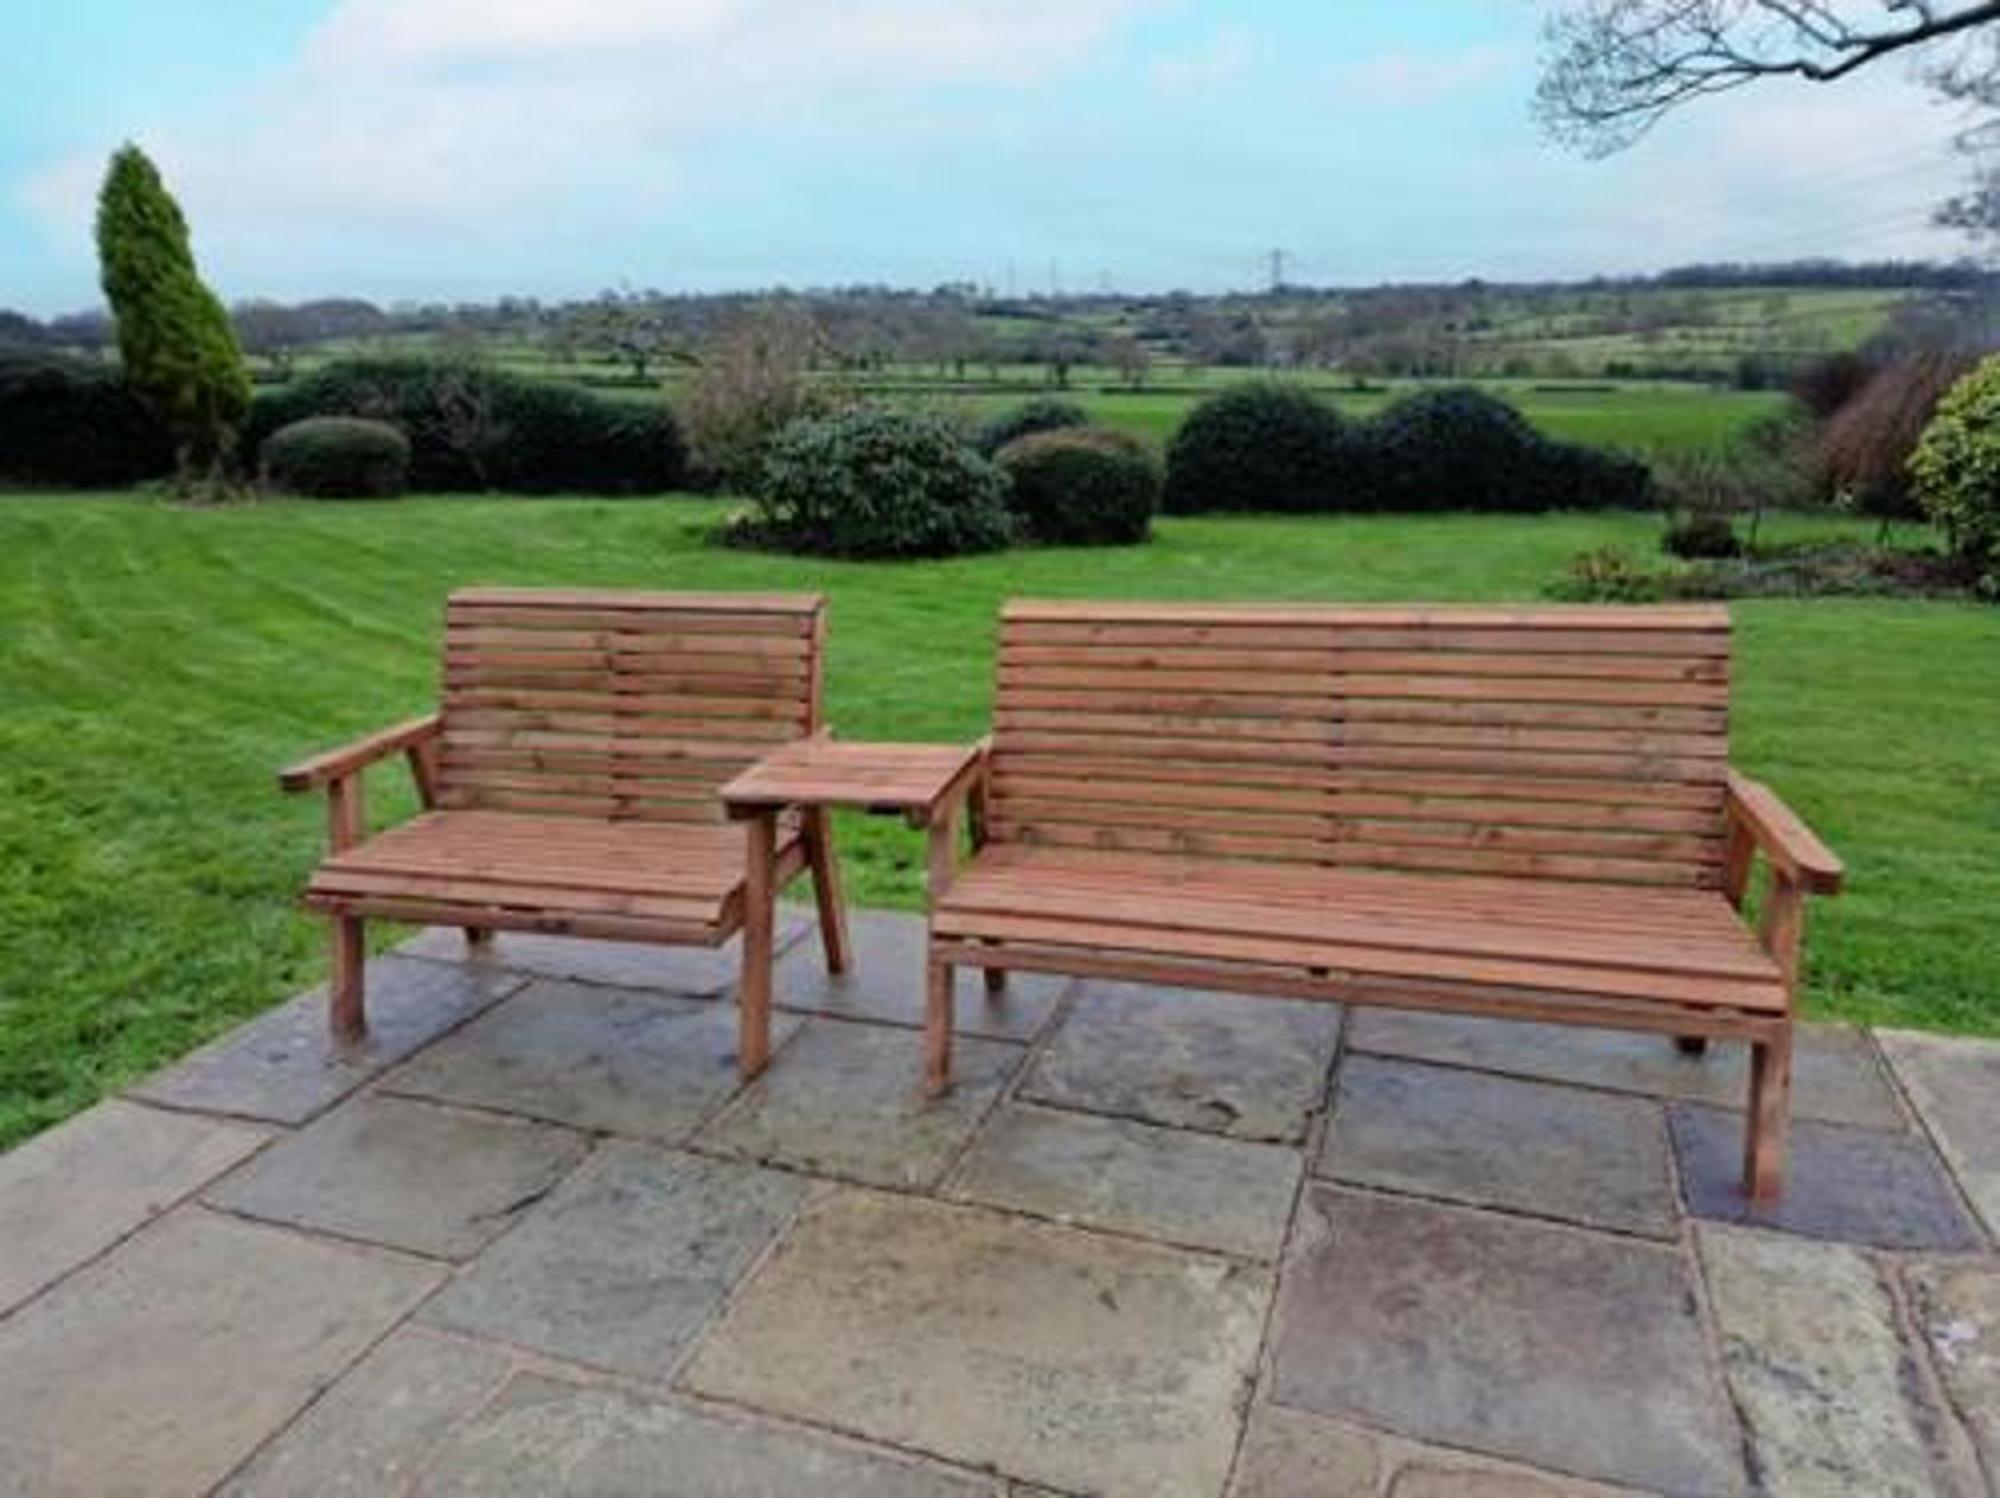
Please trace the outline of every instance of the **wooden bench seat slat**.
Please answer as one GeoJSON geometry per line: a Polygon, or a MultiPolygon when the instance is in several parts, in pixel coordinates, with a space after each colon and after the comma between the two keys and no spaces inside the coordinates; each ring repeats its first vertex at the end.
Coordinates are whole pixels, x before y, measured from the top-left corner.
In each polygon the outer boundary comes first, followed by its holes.
{"type": "Polygon", "coordinates": [[[1098,920],[967,911],[950,902],[933,915],[933,929],[942,937],[976,941],[1015,941],[1112,953],[1138,951],[1205,960],[1236,960],[1284,967],[1498,985],[1551,992],[1596,994],[1771,1013],[1782,1013],[1786,1000],[1781,981],[1650,972],[1634,967],[1589,967],[1578,964],[1359,945],[1318,936],[1298,937],[1107,922],[1098,920]]]}
{"type": "Polygon", "coordinates": [[[1245,899],[1232,893],[1228,870],[1215,869],[1206,888],[1098,887],[1084,915],[1071,888],[1025,886],[1020,879],[986,879],[976,870],[959,881],[946,901],[949,911],[1037,915],[1060,919],[1086,919],[1132,926],[1259,933],[1311,939],[1321,937],[1351,945],[1539,959],[1691,975],[1734,977],[1775,985],[1780,977],[1776,966],[1718,897],[1703,922],[1655,933],[1580,928],[1555,931],[1543,924],[1502,919],[1468,920],[1455,912],[1370,901],[1364,889],[1369,876],[1346,872],[1334,880],[1307,879],[1325,887],[1327,898],[1286,902],[1245,899]]]}

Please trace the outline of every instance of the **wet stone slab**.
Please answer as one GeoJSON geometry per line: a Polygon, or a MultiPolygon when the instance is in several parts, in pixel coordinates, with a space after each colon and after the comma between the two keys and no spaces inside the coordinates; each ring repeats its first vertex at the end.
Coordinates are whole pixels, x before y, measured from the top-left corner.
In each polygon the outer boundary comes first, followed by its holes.
{"type": "Polygon", "coordinates": [[[1960,1184],[1993,1235],[2000,1239],[2000,1041],[1883,1030],[1877,1037],[1960,1184]]]}
{"type": "MultiPolygon", "coordinates": [[[[1747,1046],[1717,1041],[1701,1056],[1684,1055],[1668,1036],[1474,1017],[1377,1009],[1357,1010],[1347,1040],[1352,1050],[1737,1109],[1744,1107],[1748,1087],[1747,1046]]],[[[1846,1025],[1808,1024],[1796,1030],[1794,1070],[1794,1117],[1889,1130],[1905,1128],[1905,1118],[1864,1034],[1846,1025]]]]}
{"type": "Polygon", "coordinates": [[[954,1175],[948,1194],[956,1198],[1156,1240],[1262,1260],[1274,1259],[1279,1251],[1303,1165],[1301,1152],[1293,1147],[1227,1139],[1190,1131],[1031,1106],[1014,1106],[992,1121],[954,1175]]]}
{"type": "Polygon", "coordinates": [[[504,1384],[511,1370],[511,1358],[500,1350],[405,1329],[398,1330],[366,1357],[218,1493],[218,1498],[365,1498],[401,1491],[437,1442],[504,1384]]]}
{"type": "MultiPolygon", "coordinates": [[[[848,918],[854,959],[849,974],[829,976],[817,941],[799,944],[778,962],[774,977],[775,1001],[779,1008],[917,1027],[924,1022],[927,931],[922,917],[898,913],[854,911],[848,918]]],[[[955,1033],[1021,1041],[1032,1039],[1048,1021],[1069,981],[1029,972],[1010,975],[1003,995],[988,996],[981,973],[967,969],[956,974],[955,1033]]]]}
{"type": "Polygon", "coordinates": [[[1337,1045],[1341,1016],[1338,1006],[1121,983],[1092,982],[1080,985],[1075,1002],[1023,1087],[1023,1095],[1037,1101],[1250,1139],[1295,1143],[1303,1138],[1308,1116],[1323,1103],[1327,1073],[1337,1045]]]}
{"type": "Polygon", "coordinates": [[[730,1288],[793,1214],[807,1186],[798,1179],[735,1164],[672,1154],[643,1145],[615,1143],[606,1146],[423,1310],[426,1323],[509,1342],[579,1363],[643,1377],[664,1378],[722,1303],[730,1288]]]}
{"type": "Polygon", "coordinates": [[[308,1120],[448,1030],[519,988],[523,980],[513,973],[452,968],[390,956],[367,963],[368,1037],[356,1046],[338,1046],[329,1038],[324,987],[309,991],[237,1029],[129,1090],[132,1097],[183,1108],[295,1125],[308,1120]]]}
{"type": "Polygon", "coordinates": [[[609,1389],[577,1387],[536,1375],[521,1375],[438,1452],[415,1491],[427,1498],[535,1498],[558,1492],[578,1498],[617,1498],[669,1490],[677,1498],[776,1498],[777,1494],[816,1498],[1001,1498],[997,1482],[949,1472],[847,1442],[752,1423],[609,1389]]]}
{"type": "Polygon", "coordinates": [[[1316,1171],[1338,1179],[1408,1193],[1511,1209],[1657,1237],[1673,1236],[1677,1220],[1663,1117],[1651,1101],[1456,1069],[1354,1055],[1340,1069],[1332,1118],[1316,1171]]]}
{"type": "Polygon", "coordinates": [[[112,1099],[78,1115],[0,1157],[0,1313],[97,1254],[249,1155],[269,1138],[268,1131],[248,1125],[178,1114],[112,1099]]]}
{"type": "Polygon", "coordinates": [[[2000,1484],[2000,1263],[1985,1261],[1912,1265],[1906,1272],[1921,1332],[1930,1347],[1932,1362],[1949,1398],[1978,1451],[1981,1463],[1996,1484],[2000,1484]]]}
{"type": "Polygon", "coordinates": [[[0,1492],[41,1497],[205,1493],[307,1404],[438,1282],[442,1269],[355,1245],[337,1244],[181,1207],[0,1324],[0,1492]]]}
{"type": "Polygon", "coordinates": [[[1224,1484],[1238,1432],[1238,1406],[1253,1370],[1272,1279],[1269,1273],[1169,1249],[899,1195],[835,1188],[814,1199],[697,1354],[684,1380],[691,1390],[1067,1490],[1213,1498],[1224,1484]]]}
{"type": "Polygon", "coordinates": [[[1278,1404],[1361,1420],[1418,1440],[1462,1448],[1605,1481],[1673,1492],[1733,1492],[1741,1482],[1733,1425],[1709,1368],[1689,1265],[1669,1247],[1476,1211],[1315,1185],[1309,1187],[1291,1245],[1275,1325],[1270,1398],[1278,1404]]]}
{"type": "MultiPolygon", "coordinates": [[[[686,997],[715,998],[734,994],[739,979],[741,940],[738,936],[715,948],[662,945],[506,931],[495,932],[484,950],[472,949],[459,928],[430,927],[397,949],[400,955],[552,979],[663,991],[686,997]]],[[[775,950],[783,954],[814,930],[814,922],[795,907],[781,906],[774,934],[775,950]]]]}
{"type": "Polygon", "coordinates": [[[938,1183],[1025,1057],[1021,1046],[961,1036],[954,1045],[952,1090],[930,1099],[922,1093],[920,1036],[902,1029],[814,1018],[734,1104],[698,1135],[699,1148],[870,1184],[924,1189],[938,1183]]]}
{"type": "MultiPolygon", "coordinates": [[[[738,1088],[736,1008],[628,989],[541,980],[401,1069],[384,1083],[389,1091],[490,1108],[568,1125],[670,1143],[680,1143],[738,1088]]],[[[794,1017],[777,1016],[772,1023],[773,1045],[782,1047],[800,1025],[794,1017]]]]}
{"type": "Polygon", "coordinates": [[[1742,1119],[1713,1109],[1676,1105],[1670,1109],[1670,1128],[1689,1211],[1705,1219],[1775,1228],[1811,1237],[1904,1249],[1969,1249],[1981,1246],[1980,1233],[1961,1205],[1936,1155],[1920,1136],[1797,1121],[1790,1128],[1786,1184],[1781,1199],[1772,1204],[1752,1204],[1742,1188],[1742,1119]]]}
{"type": "Polygon", "coordinates": [[[281,1142],[206,1194],[209,1202],[245,1215],[436,1256],[462,1258],[474,1253],[553,1186],[588,1151],[588,1139],[569,1130],[385,1096],[364,1095],[281,1142]]]}
{"type": "Polygon", "coordinates": [[[1941,1490],[1930,1454],[1931,1416],[1913,1404],[1908,1392],[1917,1383],[1910,1355],[1898,1336],[1891,1297],[1864,1256],[1850,1248],[1723,1228],[1701,1228],[1700,1254],[1722,1340],[1726,1374],[1749,1435],[1755,1469],[1770,1492],[1868,1493],[1886,1498],[1918,1498],[1941,1490]]]}

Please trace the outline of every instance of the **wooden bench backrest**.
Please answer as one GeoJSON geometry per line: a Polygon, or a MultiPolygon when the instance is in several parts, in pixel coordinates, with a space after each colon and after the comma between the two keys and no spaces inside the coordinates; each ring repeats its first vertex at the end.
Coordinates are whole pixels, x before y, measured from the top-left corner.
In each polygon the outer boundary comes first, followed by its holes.
{"type": "Polygon", "coordinates": [[[1728,727],[1729,618],[1721,607],[1462,609],[1015,603],[1003,612],[995,717],[993,836],[1004,841],[1374,867],[1714,887],[1720,880],[1728,727]]]}
{"type": "Polygon", "coordinates": [[[443,672],[443,723],[439,801],[443,807],[501,809],[621,819],[712,822],[722,819],[715,789],[777,745],[819,727],[825,612],[817,595],[682,594],[482,588],[455,592],[447,603],[443,672]]]}

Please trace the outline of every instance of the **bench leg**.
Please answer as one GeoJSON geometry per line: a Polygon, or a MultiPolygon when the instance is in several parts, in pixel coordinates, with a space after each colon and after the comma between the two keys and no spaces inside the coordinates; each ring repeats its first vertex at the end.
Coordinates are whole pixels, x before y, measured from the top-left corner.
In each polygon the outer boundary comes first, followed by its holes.
{"type": "Polygon", "coordinates": [[[742,927],[742,949],[739,982],[739,1077],[746,1082],[766,1068],[770,1058],[774,909],[775,822],[772,816],[758,816],[747,821],[748,853],[742,927]]]}
{"type": "Polygon", "coordinates": [[[335,915],[330,922],[329,1026],[331,1035],[336,1044],[346,1045],[360,1042],[366,1036],[365,991],[365,922],[358,918],[335,915]]]}
{"type": "Polygon", "coordinates": [[[1675,1037],[1676,1048],[1682,1054],[1690,1056],[1700,1056],[1705,1054],[1708,1048],[1708,1039],[1704,1036],[1681,1035],[1675,1037]]]}
{"type": "Polygon", "coordinates": [[[949,964],[932,957],[927,965],[924,1053],[926,1094],[935,1097],[949,1091],[952,1053],[953,1027],[954,968],[949,964]]]}
{"type": "Polygon", "coordinates": [[[983,969],[985,990],[989,998],[996,999],[1004,995],[1007,991],[1008,979],[1007,969],[989,967],[983,969]]]}
{"type": "Polygon", "coordinates": [[[806,811],[803,827],[807,855],[811,873],[827,970],[834,975],[847,973],[852,966],[851,948],[828,809],[821,807],[806,811]]]}
{"type": "Polygon", "coordinates": [[[490,949],[494,933],[491,928],[469,926],[462,929],[469,948],[476,954],[482,953],[490,949]]]}
{"type": "Polygon", "coordinates": [[[1792,1040],[1789,1031],[1774,1040],[1753,1043],[1750,1086],[1745,1131],[1744,1189],[1752,1200],[1762,1203],[1775,1202],[1783,1192],[1785,1172],[1792,1058],[1792,1040]]]}

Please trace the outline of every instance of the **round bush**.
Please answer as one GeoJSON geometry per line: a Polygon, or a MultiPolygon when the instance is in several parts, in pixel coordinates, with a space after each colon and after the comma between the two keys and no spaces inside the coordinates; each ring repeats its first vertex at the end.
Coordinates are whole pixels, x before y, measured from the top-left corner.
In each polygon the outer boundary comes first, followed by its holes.
{"type": "Polygon", "coordinates": [[[788,550],[850,558],[934,557],[999,549],[1013,539],[1005,473],[962,442],[947,425],[934,417],[880,409],[865,409],[792,423],[770,444],[754,496],[755,510],[736,530],[738,539],[788,550]]]}
{"type": "Polygon", "coordinates": [[[173,441],[165,428],[128,388],[116,369],[68,355],[33,349],[0,350],[0,482],[69,487],[118,487],[166,475],[174,466],[173,441]]]}
{"type": "Polygon", "coordinates": [[[1915,496],[1927,516],[1943,530],[1954,555],[1978,567],[2000,561],[2000,356],[1989,357],[1946,391],[1908,462],[1915,496]]]}
{"type": "Polygon", "coordinates": [[[1131,544],[1149,539],[1151,519],[1158,507],[1162,477],[1153,456],[1142,443],[1122,433],[1093,428],[1050,430],[1019,437],[998,451],[997,460],[1013,482],[1009,504],[1023,533],[1030,539],[1056,544],[1131,544]]]}
{"type": "Polygon", "coordinates": [[[255,400],[245,438],[255,443],[281,426],[312,416],[358,416],[391,422],[405,433],[412,447],[410,483],[417,489],[438,492],[494,491],[535,493],[648,494],[684,487],[688,455],[678,422],[664,405],[601,396],[574,384],[532,379],[468,360],[414,357],[337,360],[255,400]]]}
{"type": "Polygon", "coordinates": [[[403,493],[408,479],[412,446],[400,430],[388,423],[363,418],[315,417],[292,423],[271,434],[260,447],[261,480],[269,487],[301,495],[325,498],[384,498],[403,493]]]}
{"type": "Polygon", "coordinates": [[[1535,480],[1543,453],[1543,438],[1512,405],[1468,386],[1422,391],[1393,403],[1367,425],[1367,438],[1375,476],[1373,508],[1401,511],[1442,510],[1523,510],[1549,507],[1535,492],[1535,480]]]}
{"type": "Polygon", "coordinates": [[[1173,514],[1218,510],[1299,512],[1345,508],[1339,497],[1352,481],[1352,453],[1347,424],[1333,407],[1305,390],[1269,380],[1236,385],[1202,401],[1190,412],[1167,449],[1164,509],[1173,514]]]}
{"type": "Polygon", "coordinates": [[[997,413],[978,428],[974,436],[974,444],[982,454],[992,456],[1017,439],[1036,433],[1086,427],[1089,423],[1088,413],[1077,403],[1049,397],[1039,397],[997,413]]]}
{"type": "Polygon", "coordinates": [[[1476,388],[1460,386],[1417,392],[1394,403],[1365,425],[1359,437],[1369,508],[1398,511],[1447,510],[1517,512],[1638,506],[1651,494],[1651,470],[1635,458],[1547,438],[1509,403],[1476,388]]]}
{"type": "Polygon", "coordinates": [[[1663,536],[1662,545],[1669,554],[1685,559],[1728,559],[1741,555],[1744,549],[1729,518],[1718,514],[1695,514],[1677,518],[1670,523],[1663,536]]]}

